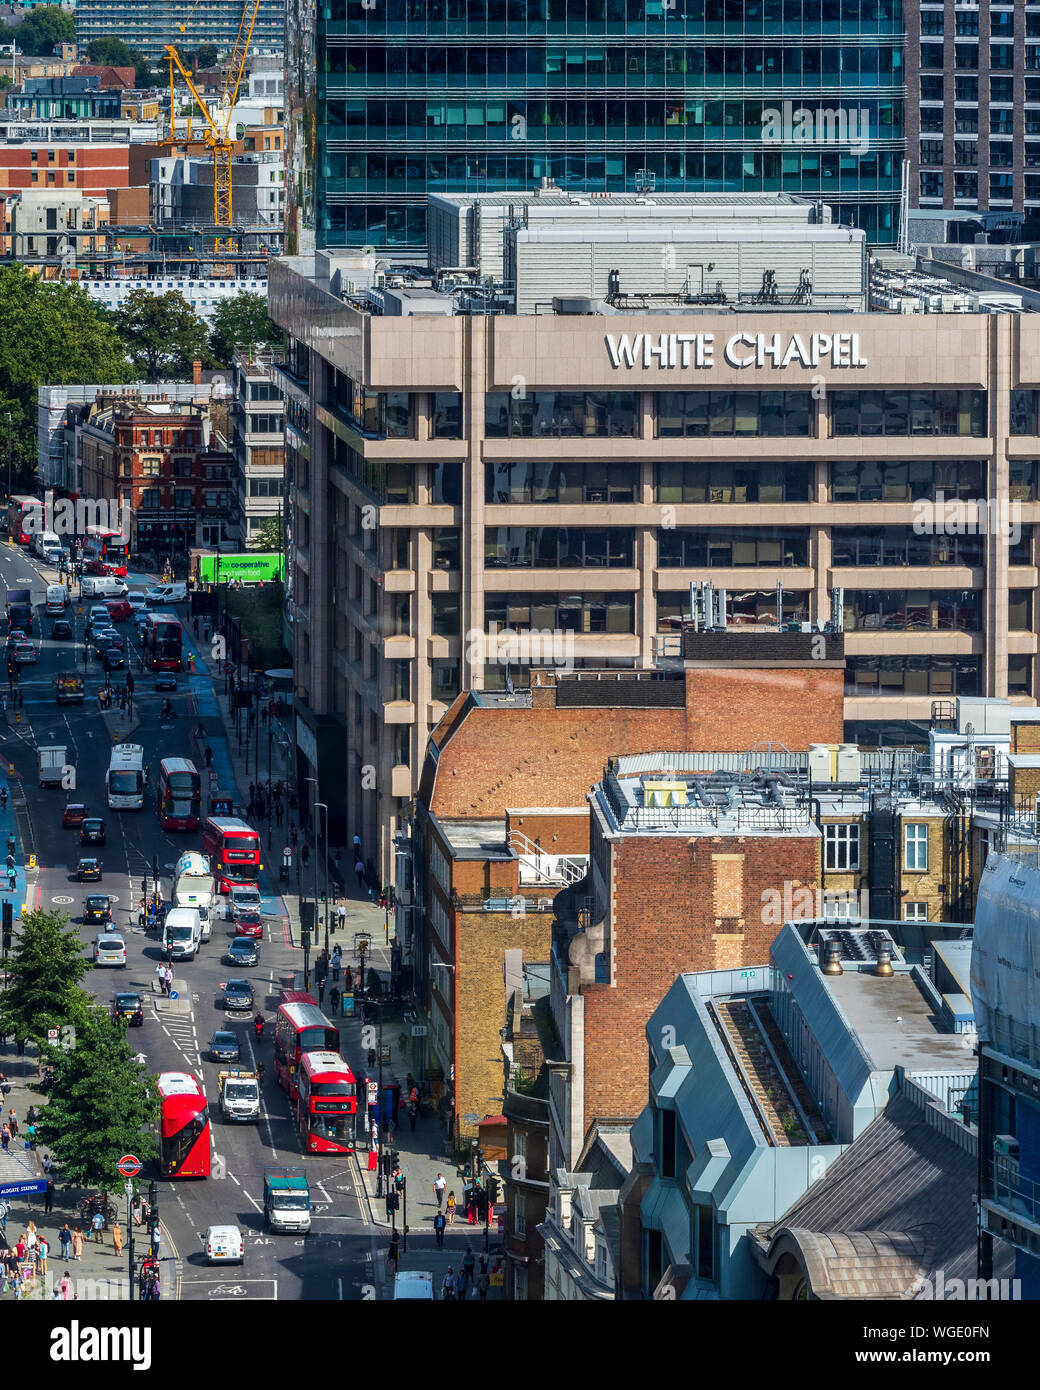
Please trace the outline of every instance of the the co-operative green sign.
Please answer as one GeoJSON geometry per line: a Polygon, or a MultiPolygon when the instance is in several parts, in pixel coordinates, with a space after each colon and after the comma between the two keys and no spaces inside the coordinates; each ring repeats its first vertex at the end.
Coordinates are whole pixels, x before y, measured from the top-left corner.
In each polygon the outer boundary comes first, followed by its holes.
{"type": "Polygon", "coordinates": [[[280,553],[257,553],[253,554],[224,554],[202,555],[198,557],[197,579],[202,583],[223,583],[240,580],[244,583],[265,582],[284,579],[284,555],[280,553]]]}

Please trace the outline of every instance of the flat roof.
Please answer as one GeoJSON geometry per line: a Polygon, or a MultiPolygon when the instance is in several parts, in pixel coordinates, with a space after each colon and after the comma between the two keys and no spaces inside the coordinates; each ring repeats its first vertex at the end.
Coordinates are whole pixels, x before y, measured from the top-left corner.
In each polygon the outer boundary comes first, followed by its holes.
{"type": "Polygon", "coordinates": [[[437,827],[454,852],[461,855],[477,852],[483,857],[488,854],[496,854],[503,858],[514,857],[506,842],[506,823],[504,818],[468,818],[457,820],[437,820],[437,827]]]}
{"type": "Polygon", "coordinates": [[[964,1045],[964,1035],[938,1032],[933,1012],[908,971],[898,971],[889,977],[879,977],[867,972],[847,971],[841,976],[821,976],[847,1018],[874,1070],[891,1072],[897,1064],[909,1070],[968,1070],[972,1064],[972,1054],[964,1045]]]}
{"type": "Polygon", "coordinates": [[[972,947],[972,941],[948,941],[936,940],[931,947],[937,957],[942,960],[950,974],[960,987],[961,993],[970,999],[970,974],[972,947]]]}

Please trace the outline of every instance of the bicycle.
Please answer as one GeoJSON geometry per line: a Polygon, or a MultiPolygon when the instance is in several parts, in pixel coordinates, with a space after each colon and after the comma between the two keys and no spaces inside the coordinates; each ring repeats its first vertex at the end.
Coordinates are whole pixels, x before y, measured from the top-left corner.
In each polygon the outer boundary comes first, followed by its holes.
{"type": "Polygon", "coordinates": [[[118,1215],[115,1205],[111,1200],[99,1193],[95,1193],[88,1197],[82,1198],[77,1202],[77,1215],[80,1220],[88,1222],[99,1210],[102,1214],[106,1227],[116,1220],[118,1215]]]}

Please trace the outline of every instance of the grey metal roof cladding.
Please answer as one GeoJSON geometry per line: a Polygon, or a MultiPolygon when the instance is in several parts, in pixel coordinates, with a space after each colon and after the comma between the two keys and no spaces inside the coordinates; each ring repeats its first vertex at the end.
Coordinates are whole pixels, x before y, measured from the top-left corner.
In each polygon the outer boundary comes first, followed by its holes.
{"type": "MultiPolygon", "coordinates": [[[[772,1242],[782,1231],[798,1228],[816,1232],[908,1232],[924,1227],[935,1237],[930,1255],[930,1271],[944,1270],[945,1281],[974,1279],[976,1272],[976,1223],[972,1197],[977,1181],[977,1159],[973,1151],[947,1137],[937,1125],[929,1122],[929,1114],[905,1095],[897,1095],[851,1146],[830,1164],[825,1174],[773,1225],[757,1234],[760,1241],[772,1242]]],[[[997,1240],[994,1256],[996,1278],[1009,1277],[1014,1259],[1011,1248],[997,1240]]]]}

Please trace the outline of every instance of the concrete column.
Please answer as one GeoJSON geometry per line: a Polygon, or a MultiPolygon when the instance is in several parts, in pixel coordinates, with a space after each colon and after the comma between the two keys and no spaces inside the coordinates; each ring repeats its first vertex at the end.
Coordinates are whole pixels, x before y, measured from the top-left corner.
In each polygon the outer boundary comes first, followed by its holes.
{"type": "Polygon", "coordinates": [[[985,504],[986,533],[983,548],[985,569],[984,628],[986,637],[981,689],[983,694],[994,697],[1007,697],[1009,546],[1007,528],[1000,524],[1009,504],[1008,442],[1010,423],[1010,395],[1017,372],[1019,339],[1018,324],[1013,315],[992,315],[988,317],[990,365],[988,387],[988,427],[992,436],[992,450],[989,462],[985,504]]]}

